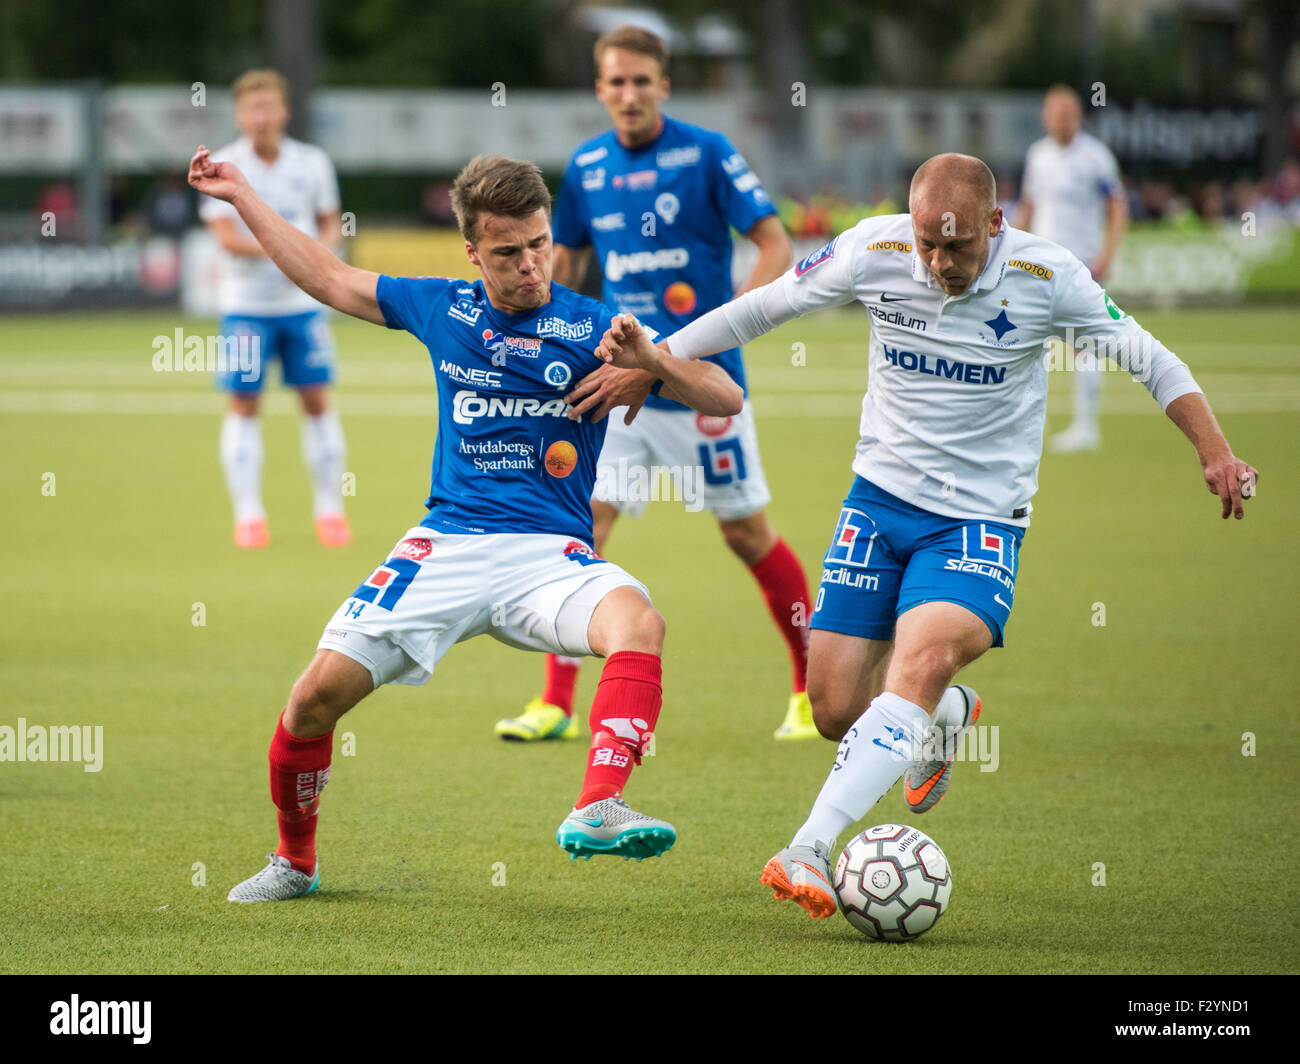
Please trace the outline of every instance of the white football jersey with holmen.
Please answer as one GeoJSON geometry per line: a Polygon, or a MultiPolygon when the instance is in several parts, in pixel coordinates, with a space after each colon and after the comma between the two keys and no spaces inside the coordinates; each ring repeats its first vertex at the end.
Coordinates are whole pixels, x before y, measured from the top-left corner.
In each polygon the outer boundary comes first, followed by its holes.
{"type": "Polygon", "coordinates": [[[1113,361],[1135,374],[1164,408],[1180,395],[1201,391],[1183,363],[1112,302],[1078,258],[1056,243],[1004,225],[991,241],[986,265],[967,292],[945,296],[915,252],[910,215],[867,218],[800,262],[780,278],[698,319],[669,338],[670,351],[678,357],[695,357],[719,344],[744,343],[792,318],[825,307],[861,302],[870,320],[869,385],[864,398],[853,471],[892,494],[930,512],[962,519],[988,519],[1027,527],[1041,458],[1049,369],[1063,358],[1052,340],[1113,361]]]}

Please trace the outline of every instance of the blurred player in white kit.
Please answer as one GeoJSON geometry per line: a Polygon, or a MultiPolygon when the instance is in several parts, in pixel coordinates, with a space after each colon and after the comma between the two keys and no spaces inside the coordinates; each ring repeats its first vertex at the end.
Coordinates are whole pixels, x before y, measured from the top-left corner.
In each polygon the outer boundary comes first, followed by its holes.
{"type": "MultiPolygon", "coordinates": [[[[1082,100],[1071,87],[1057,84],[1049,89],[1043,103],[1042,121],[1048,135],[1035,142],[1027,152],[1017,228],[1042,236],[1065,247],[1088,266],[1094,280],[1103,286],[1129,219],[1117,161],[1104,143],[1082,130],[1082,100]]],[[[1064,453],[1098,450],[1101,442],[1098,420],[1104,367],[1080,360],[1076,365],[1073,421],[1068,428],[1051,439],[1051,450],[1064,453]]]]}
{"type": "MultiPolygon", "coordinates": [[[[261,488],[264,449],[258,413],[268,359],[280,357],[283,382],[297,390],[303,407],[302,450],[312,486],[316,537],[323,546],[342,547],[352,542],[340,492],[346,445],[338,414],[328,406],[328,391],[334,375],[335,351],[323,307],[286,278],[265,253],[229,203],[205,198],[199,213],[223,250],[220,292],[221,336],[240,341],[229,349],[254,353],[252,358],[219,370],[216,383],[230,394],[220,436],[221,463],[234,508],[234,544],[245,549],[263,548],[271,542],[261,488]]],[[[341,236],[338,185],[334,168],[323,150],[284,136],[290,115],[288,83],[273,70],[250,70],[239,77],[231,87],[242,138],[211,154],[214,160],[235,162],[256,192],[286,221],[332,250],[341,236]]]]}

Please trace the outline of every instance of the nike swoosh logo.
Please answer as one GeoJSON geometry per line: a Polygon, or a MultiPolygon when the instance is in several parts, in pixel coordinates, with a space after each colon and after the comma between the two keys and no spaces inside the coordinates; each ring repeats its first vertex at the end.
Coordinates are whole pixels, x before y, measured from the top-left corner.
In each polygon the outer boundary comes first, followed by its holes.
{"type": "Polygon", "coordinates": [[[812,873],[823,883],[829,884],[825,877],[816,869],[809,865],[800,861],[794,862],[794,864],[812,873]]]}
{"type": "Polygon", "coordinates": [[[999,603],[1005,608],[1009,610],[1011,609],[1011,606],[1000,598],[1000,595],[995,593],[994,597],[995,601],[999,603]]]}
{"type": "Polygon", "coordinates": [[[597,818],[575,817],[571,816],[569,819],[577,822],[586,824],[593,827],[600,827],[603,823],[603,818],[597,818]]]}
{"type": "Polygon", "coordinates": [[[910,301],[911,297],[889,297],[886,293],[882,292],[880,296],[880,301],[886,303],[902,301],[910,301]]]}

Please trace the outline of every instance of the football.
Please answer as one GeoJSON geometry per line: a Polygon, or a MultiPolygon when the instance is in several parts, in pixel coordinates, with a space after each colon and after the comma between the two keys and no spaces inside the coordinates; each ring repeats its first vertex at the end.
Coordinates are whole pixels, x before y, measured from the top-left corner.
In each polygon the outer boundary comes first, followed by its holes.
{"type": "Polygon", "coordinates": [[[844,915],[853,926],[873,940],[902,941],[916,938],[934,926],[948,905],[953,879],[947,858],[935,842],[919,830],[905,825],[881,824],[860,833],[845,846],[834,868],[833,884],[844,915]]]}

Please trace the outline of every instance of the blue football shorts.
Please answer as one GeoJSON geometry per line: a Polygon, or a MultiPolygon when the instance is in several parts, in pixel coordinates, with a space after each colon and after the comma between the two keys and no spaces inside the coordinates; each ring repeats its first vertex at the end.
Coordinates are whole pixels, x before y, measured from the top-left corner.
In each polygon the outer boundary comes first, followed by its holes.
{"type": "Polygon", "coordinates": [[[308,311],[299,314],[274,316],[227,315],[222,318],[220,332],[226,365],[217,367],[216,383],[219,388],[236,393],[259,393],[263,387],[268,363],[278,357],[281,362],[283,383],[296,388],[329,384],[334,380],[335,349],[324,311],[308,311]]]}
{"type": "Polygon", "coordinates": [[[926,602],[952,602],[967,608],[983,620],[992,634],[994,646],[1003,646],[1003,631],[1012,607],[1023,528],[995,522],[946,517],[914,506],[857,476],[842,508],[823,566],[810,627],[878,640],[893,640],[897,616],[926,602]]]}

